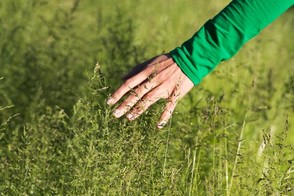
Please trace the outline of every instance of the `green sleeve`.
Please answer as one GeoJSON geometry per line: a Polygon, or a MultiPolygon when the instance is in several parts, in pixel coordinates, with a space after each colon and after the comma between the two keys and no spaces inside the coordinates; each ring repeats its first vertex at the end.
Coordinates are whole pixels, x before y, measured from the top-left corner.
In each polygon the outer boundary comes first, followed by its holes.
{"type": "Polygon", "coordinates": [[[264,28],[294,4],[294,0],[234,0],[217,15],[212,19],[207,21],[200,29],[200,30],[181,46],[171,51],[171,56],[181,69],[190,79],[196,85],[210,72],[222,61],[231,58],[241,47],[244,44],[250,39],[256,35],[264,28]]]}

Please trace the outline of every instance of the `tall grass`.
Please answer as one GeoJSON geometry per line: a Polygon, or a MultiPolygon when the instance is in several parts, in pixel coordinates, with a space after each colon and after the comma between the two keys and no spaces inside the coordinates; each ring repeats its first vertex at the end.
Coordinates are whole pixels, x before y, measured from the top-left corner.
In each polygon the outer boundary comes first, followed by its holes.
{"type": "Polygon", "coordinates": [[[116,120],[111,116],[112,109],[105,104],[105,99],[120,83],[120,76],[135,64],[165,50],[168,51],[187,38],[208,18],[214,15],[228,1],[218,1],[199,2],[172,0],[167,6],[165,1],[124,1],[119,4],[115,1],[46,1],[14,1],[2,0],[0,6],[0,63],[0,195],[219,195],[294,195],[293,98],[294,94],[293,77],[293,22],[292,9],[284,15],[243,48],[236,57],[227,62],[223,63],[185,98],[180,102],[176,112],[166,128],[158,132],[155,126],[165,101],[156,104],[149,111],[134,122],[129,122],[125,119],[116,120]]]}

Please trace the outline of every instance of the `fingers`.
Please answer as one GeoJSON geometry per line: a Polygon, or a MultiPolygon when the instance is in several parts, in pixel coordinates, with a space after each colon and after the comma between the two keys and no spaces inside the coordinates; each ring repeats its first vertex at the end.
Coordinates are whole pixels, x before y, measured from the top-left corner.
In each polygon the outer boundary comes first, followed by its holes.
{"type": "Polygon", "coordinates": [[[172,91],[172,87],[171,86],[167,86],[166,83],[164,84],[162,84],[157,87],[152,91],[145,95],[136,105],[126,116],[130,121],[134,120],[147,110],[149,107],[160,99],[162,98],[165,99],[169,97],[171,93],[170,92],[172,91]],[[164,89],[166,90],[161,90],[164,89]]]}
{"type": "Polygon", "coordinates": [[[142,114],[153,104],[161,98],[161,97],[157,96],[159,97],[154,97],[146,99],[144,99],[137,104],[136,107],[133,108],[131,112],[126,115],[127,118],[132,121],[133,120],[134,120],[142,114]]]}
{"type": "MultiPolygon", "coordinates": [[[[145,101],[151,104],[152,104],[161,98],[165,98],[162,92],[166,92],[164,90],[162,91],[161,89],[166,89],[169,87],[162,88],[161,86],[158,94],[157,89],[153,90],[156,87],[169,78],[174,72],[175,66],[169,66],[153,78],[144,82],[132,91],[131,92],[128,98],[122,103],[114,110],[114,115],[117,119],[123,115],[128,111],[138,102],[143,102],[145,101]],[[156,101],[153,96],[159,96],[157,97],[159,98],[156,97],[156,101]],[[144,96],[144,100],[140,99],[144,96]],[[144,95],[150,92],[147,96],[144,95]],[[152,100],[152,102],[149,101],[152,100]]],[[[131,113],[130,115],[127,115],[130,117],[131,113]]]]}
{"type": "Polygon", "coordinates": [[[108,106],[109,105],[112,105],[119,101],[126,93],[130,91],[135,87],[139,85],[141,83],[146,80],[149,74],[149,70],[145,70],[147,71],[142,72],[138,75],[134,77],[129,79],[122,84],[110,97],[107,101],[108,106]]]}
{"type": "Polygon", "coordinates": [[[168,54],[164,54],[166,55],[155,56],[157,57],[151,58],[151,59],[136,66],[128,73],[124,76],[121,78],[124,80],[126,80],[132,77],[142,71],[147,67],[152,65],[155,64],[159,63],[168,59],[171,56],[168,54]]]}
{"type": "Polygon", "coordinates": [[[169,95],[168,103],[167,103],[163,112],[157,125],[157,126],[159,129],[163,128],[171,117],[176,107],[177,103],[177,102],[180,98],[180,94],[179,89],[177,86],[179,86],[179,84],[176,84],[176,86],[171,95],[170,97],[169,95]]]}
{"type": "Polygon", "coordinates": [[[174,111],[178,101],[191,90],[194,85],[190,79],[185,75],[169,55],[161,55],[137,66],[133,69],[124,77],[125,81],[110,97],[107,101],[107,104],[112,105],[116,103],[127,93],[130,95],[112,112],[117,119],[127,113],[126,117],[130,120],[134,120],[148,109],[153,104],[162,98],[167,99],[168,101],[157,125],[158,128],[163,128],[171,117],[173,112],[174,111]]]}
{"type": "Polygon", "coordinates": [[[114,110],[114,116],[117,118],[121,117],[123,115],[133,107],[137,102],[141,100],[141,99],[144,95],[158,85],[150,82],[151,81],[146,81],[143,85],[139,85],[134,91],[130,93],[129,97],[114,110]]]}
{"type": "Polygon", "coordinates": [[[157,126],[159,129],[163,128],[171,117],[176,107],[178,101],[193,88],[194,84],[193,85],[192,81],[182,74],[181,75],[178,81],[172,94],[169,98],[169,100],[161,116],[157,125],[157,126]]]}
{"type": "Polygon", "coordinates": [[[112,105],[116,103],[118,101],[128,92],[135,87],[139,85],[148,78],[153,75],[155,75],[159,73],[163,70],[170,65],[174,63],[172,59],[170,58],[166,60],[158,63],[156,63],[151,65],[136,75],[126,80],[110,97],[107,101],[107,104],[112,105]]]}
{"type": "Polygon", "coordinates": [[[171,101],[169,101],[166,106],[163,113],[162,114],[159,121],[157,125],[157,128],[162,129],[166,124],[171,117],[173,113],[174,109],[175,110],[177,102],[171,101]]]}

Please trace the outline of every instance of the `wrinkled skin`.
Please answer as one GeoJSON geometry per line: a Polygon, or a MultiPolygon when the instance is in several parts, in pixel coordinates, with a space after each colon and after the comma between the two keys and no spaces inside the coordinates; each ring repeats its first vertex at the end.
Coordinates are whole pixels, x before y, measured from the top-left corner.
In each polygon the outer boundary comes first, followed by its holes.
{"type": "Polygon", "coordinates": [[[179,100],[192,89],[194,85],[190,79],[185,75],[173,60],[169,54],[165,54],[153,58],[145,62],[134,67],[127,75],[123,77],[124,81],[122,85],[108,98],[107,103],[109,105],[114,105],[124,96],[128,97],[114,110],[113,114],[117,119],[126,114],[126,117],[131,121],[136,119],[154,103],[160,99],[166,99],[167,101],[164,111],[162,113],[157,125],[159,129],[164,127],[170,118],[179,100]]]}

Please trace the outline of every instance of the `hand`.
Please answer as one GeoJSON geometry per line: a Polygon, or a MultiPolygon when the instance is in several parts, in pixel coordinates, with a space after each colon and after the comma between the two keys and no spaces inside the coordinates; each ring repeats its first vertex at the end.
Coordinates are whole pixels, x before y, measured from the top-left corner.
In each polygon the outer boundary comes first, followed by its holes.
{"type": "Polygon", "coordinates": [[[126,117],[131,121],[135,119],[145,111],[154,103],[160,99],[167,99],[167,103],[163,112],[157,125],[158,128],[163,128],[164,126],[170,118],[174,110],[179,99],[180,99],[191,90],[194,85],[190,79],[186,76],[172,59],[169,54],[165,54],[153,58],[133,68],[127,75],[123,77],[124,83],[108,98],[107,103],[108,105],[112,105],[116,103],[128,92],[128,97],[114,110],[113,114],[117,119],[127,113],[126,117]]]}

